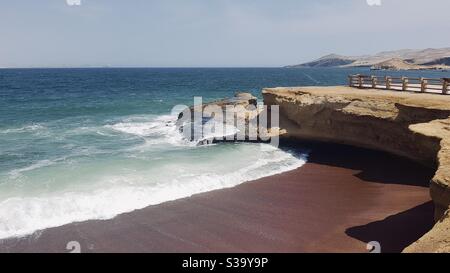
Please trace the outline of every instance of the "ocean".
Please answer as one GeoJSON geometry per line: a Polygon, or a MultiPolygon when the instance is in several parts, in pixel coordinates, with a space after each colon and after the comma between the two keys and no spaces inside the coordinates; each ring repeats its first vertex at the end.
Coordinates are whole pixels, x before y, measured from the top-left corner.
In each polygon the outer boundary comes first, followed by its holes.
{"type": "Polygon", "coordinates": [[[308,160],[306,151],[289,147],[281,149],[265,144],[233,143],[201,146],[183,139],[174,124],[178,115],[170,112],[175,105],[193,105],[193,96],[201,96],[205,102],[230,96],[237,91],[248,91],[261,99],[260,90],[265,87],[327,85],[346,85],[348,74],[363,74],[421,76],[437,78],[450,77],[449,73],[437,72],[372,72],[367,69],[298,69],[264,68],[93,68],[89,69],[0,69],[0,239],[30,234],[38,230],[91,219],[109,219],[118,214],[212,190],[231,187],[247,181],[291,170],[301,166],[308,160]]]}

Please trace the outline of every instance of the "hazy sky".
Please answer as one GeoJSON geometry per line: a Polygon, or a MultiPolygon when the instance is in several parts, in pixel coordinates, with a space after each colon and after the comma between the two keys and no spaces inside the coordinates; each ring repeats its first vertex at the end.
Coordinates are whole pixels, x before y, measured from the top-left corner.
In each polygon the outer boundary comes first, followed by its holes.
{"type": "Polygon", "coordinates": [[[382,0],[382,6],[369,6],[366,0],[170,0],[81,0],[81,5],[68,5],[66,0],[0,0],[0,67],[95,66],[155,66],[159,67],[188,66],[279,66],[307,61],[331,53],[350,55],[371,54],[379,51],[406,48],[450,47],[450,0],[382,0]]]}

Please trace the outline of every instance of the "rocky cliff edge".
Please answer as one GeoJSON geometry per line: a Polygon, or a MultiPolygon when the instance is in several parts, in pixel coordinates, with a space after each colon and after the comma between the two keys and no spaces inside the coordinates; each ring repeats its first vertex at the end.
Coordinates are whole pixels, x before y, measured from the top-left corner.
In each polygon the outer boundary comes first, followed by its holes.
{"type": "Polygon", "coordinates": [[[347,87],[298,87],[294,88],[272,88],[263,90],[264,103],[268,105],[280,105],[280,128],[286,130],[284,137],[300,139],[340,143],[381,150],[409,158],[436,169],[436,173],[430,183],[430,192],[435,205],[435,216],[437,223],[432,230],[405,250],[405,252],[450,252],[450,188],[450,96],[440,95],[365,89],[364,90],[347,87]]]}

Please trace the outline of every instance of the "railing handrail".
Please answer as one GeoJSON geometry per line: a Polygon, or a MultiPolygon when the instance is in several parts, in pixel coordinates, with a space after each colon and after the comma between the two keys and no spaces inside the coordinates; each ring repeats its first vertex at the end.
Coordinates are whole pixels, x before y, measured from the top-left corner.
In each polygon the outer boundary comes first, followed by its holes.
{"type": "Polygon", "coordinates": [[[422,93],[432,93],[436,94],[436,92],[429,92],[439,90],[443,94],[449,94],[450,84],[450,78],[417,78],[401,77],[366,75],[357,74],[355,75],[349,75],[349,87],[365,88],[380,89],[402,91],[416,92],[418,91],[422,93]],[[396,89],[392,87],[399,87],[402,89],[396,89]]]}

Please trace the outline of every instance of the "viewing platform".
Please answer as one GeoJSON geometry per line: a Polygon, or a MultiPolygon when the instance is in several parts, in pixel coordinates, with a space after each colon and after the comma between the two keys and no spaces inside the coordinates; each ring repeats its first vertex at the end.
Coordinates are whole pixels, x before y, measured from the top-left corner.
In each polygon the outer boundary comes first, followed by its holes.
{"type": "Polygon", "coordinates": [[[450,78],[420,78],[398,77],[393,77],[387,76],[383,77],[362,75],[356,74],[358,75],[349,75],[349,87],[378,89],[391,90],[404,91],[415,92],[428,93],[441,94],[448,95],[450,87],[450,78]]]}

